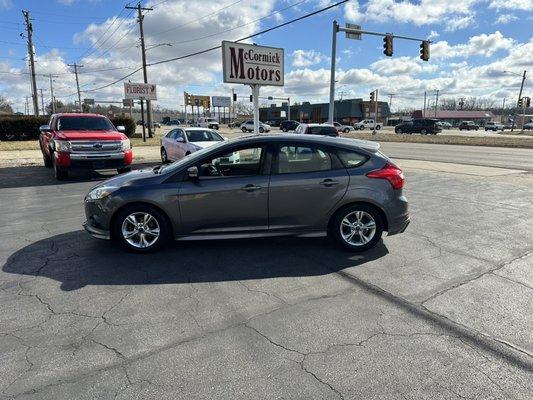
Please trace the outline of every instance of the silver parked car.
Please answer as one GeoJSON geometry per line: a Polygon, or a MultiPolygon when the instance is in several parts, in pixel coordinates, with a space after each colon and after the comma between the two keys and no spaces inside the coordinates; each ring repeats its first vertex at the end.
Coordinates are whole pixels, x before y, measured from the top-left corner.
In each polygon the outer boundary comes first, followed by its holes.
{"type": "MultiPolygon", "coordinates": [[[[246,121],[241,124],[240,128],[242,132],[253,132],[254,130],[254,121],[250,120],[251,121],[246,121]]],[[[260,133],[266,133],[270,132],[271,128],[271,126],[262,122],[259,122],[259,127],[258,129],[260,133]]]]}
{"type": "Polygon", "coordinates": [[[408,203],[403,193],[404,179],[403,172],[378,150],[380,145],[373,142],[313,135],[280,134],[274,135],[250,136],[221,142],[196,152],[172,164],[133,172],[112,178],[97,185],[85,196],[86,230],[95,237],[115,240],[126,248],[138,252],[146,252],[156,249],[171,239],[177,240],[263,237],[281,235],[313,236],[327,234],[347,249],[357,252],[369,249],[379,241],[384,231],[391,235],[403,232],[409,224],[408,203]],[[238,153],[239,162],[232,162],[229,157],[238,153]]]}
{"type": "Polygon", "coordinates": [[[161,138],[160,150],[162,162],[165,163],[178,160],[186,156],[199,150],[225,140],[226,139],[212,129],[200,128],[190,127],[192,128],[179,128],[173,129],[161,138]]]}

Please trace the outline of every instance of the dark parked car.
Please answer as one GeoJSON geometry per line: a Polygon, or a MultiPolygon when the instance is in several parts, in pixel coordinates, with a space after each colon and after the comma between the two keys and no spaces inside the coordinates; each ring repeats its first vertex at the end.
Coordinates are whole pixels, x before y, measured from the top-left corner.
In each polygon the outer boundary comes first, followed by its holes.
{"type": "Polygon", "coordinates": [[[300,134],[307,134],[320,135],[331,136],[335,137],[339,135],[337,128],[333,125],[325,124],[309,123],[311,124],[301,124],[295,129],[295,133],[300,134]]]}
{"type": "Polygon", "coordinates": [[[282,121],[280,125],[280,129],[284,132],[292,131],[296,129],[299,125],[299,123],[298,121],[290,120],[284,120],[286,121],[282,121]]]}
{"type": "Polygon", "coordinates": [[[220,142],[191,154],[172,164],[133,172],[102,182],[92,189],[85,197],[86,230],[95,237],[115,240],[128,249],[139,252],[153,251],[170,239],[181,240],[227,238],[252,238],[279,235],[316,235],[327,234],[347,249],[356,252],[369,249],[378,243],[384,230],[390,235],[403,232],[409,223],[407,200],[403,195],[404,177],[402,171],[380,152],[378,143],[344,138],[331,138],[326,136],[286,134],[251,136],[220,142]]]}
{"type": "Polygon", "coordinates": [[[438,120],[434,119],[415,119],[408,122],[401,123],[395,126],[395,133],[400,134],[408,134],[419,133],[424,135],[429,134],[435,135],[441,132],[442,128],[438,120]]]}
{"type": "Polygon", "coordinates": [[[479,130],[479,125],[472,121],[462,121],[459,125],[458,127],[460,131],[465,130],[479,130]]]}

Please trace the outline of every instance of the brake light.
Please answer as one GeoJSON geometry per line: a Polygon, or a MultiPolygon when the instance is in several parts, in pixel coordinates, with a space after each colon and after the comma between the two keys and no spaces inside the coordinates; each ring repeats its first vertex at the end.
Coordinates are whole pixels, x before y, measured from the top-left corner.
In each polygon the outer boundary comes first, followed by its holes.
{"type": "Polygon", "coordinates": [[[404,187],[405,182],[405,178],[401,169],[393,164],[389,163],[379,170],[372,171],[366,174],[367,177],[377,179],[384,179],[388,180],[391,185],[394,189],[400,189],[404,187]]]}

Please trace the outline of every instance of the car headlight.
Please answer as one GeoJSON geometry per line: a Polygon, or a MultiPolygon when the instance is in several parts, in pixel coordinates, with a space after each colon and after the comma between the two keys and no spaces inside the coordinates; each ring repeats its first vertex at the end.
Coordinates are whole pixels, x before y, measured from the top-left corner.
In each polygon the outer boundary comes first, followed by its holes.
{"type": "Polygon", "coordinates": [[[69,141],[63,140],[54,140],[54,147],[56,151],[65,152],[70,152],[71,150],[71,144],[69,141]]]}
{"type": "Polygon", "coordinates": [[[93,200],[99,200],[105,198],[118,189],[118,187],[110,186],[99,186],[101,187],[97,187],[92,190],[87,194],[86,199],[93,200]]]}
{"type": "Polygon", "coordinates": [[[131,149],[131,144],[129,139],[124,139],[126,140],[121,140],[121,150],[123,151],[131,149]]]}

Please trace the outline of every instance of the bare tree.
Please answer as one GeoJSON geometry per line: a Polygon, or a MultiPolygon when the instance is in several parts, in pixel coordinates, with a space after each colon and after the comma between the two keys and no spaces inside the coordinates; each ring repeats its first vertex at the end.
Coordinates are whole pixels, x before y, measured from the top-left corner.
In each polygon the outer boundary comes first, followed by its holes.
{"type": "Polygon", "coordinates": [[[1,96],[0,97],[0,112],[3,113],[12,114],[13,112],[11,102],[8,101],[5,97],[1,96]]]}

